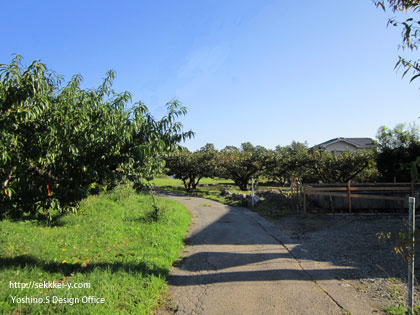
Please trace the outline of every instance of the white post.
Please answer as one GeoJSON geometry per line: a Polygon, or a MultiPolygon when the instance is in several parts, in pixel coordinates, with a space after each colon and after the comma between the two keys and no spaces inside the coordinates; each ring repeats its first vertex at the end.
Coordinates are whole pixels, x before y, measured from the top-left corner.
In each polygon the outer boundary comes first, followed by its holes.
{"type": "Polygon", "coordinates": [[[414,268],[415,238],[414,234],[415,228],[415,197],[409,197],[409,239],[408,237],[409,243],[408,271],[408,310],[409,314],[413,314],[414,298],[414,268]]]}
{"type": "Polygon", "coordinates": [[[254,178],[252,178],[252,187],[251,200],[251,204],[253,208],[255,204],[254,189],[254,178]]]}

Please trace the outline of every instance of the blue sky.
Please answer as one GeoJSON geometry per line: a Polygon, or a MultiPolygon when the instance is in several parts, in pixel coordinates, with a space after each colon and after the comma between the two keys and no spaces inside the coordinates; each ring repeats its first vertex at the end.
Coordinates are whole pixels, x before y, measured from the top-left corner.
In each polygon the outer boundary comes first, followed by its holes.
{"type": "Polygon", "coordinates": [[[294,140],[312,145],[337,137],[374,137],[380,125],[394,127],[397,123],[417,121],[419,115],[420,80],[410,83],[393,69],[398,55],[404,53],[397,48],[401,41],[400,30],[386,25],[388,15],[374,6],[371,0],[336,1],[228,0],[95,1],[41,1],[1,1],[0,8],[2,15],[0,22],[0,63],[9,63],[14,53],[23,55],[25,65],[38,58],[67,79],[80,72],[84,79],[83,87],[89,88],[98,86],[109,68],[117,72],[114,87],[117,91],[129,90],[133,95],[133,99],[143,101],[157,119],[165,114],[165,103],[175,98],[188,108],[188,115],[182,119],[185,130],[192,129],[197,136],[184,145],[193,150],[212,142],[219,150],[228,145],[238,146],[247,141],[270,148],[280,145],[288,145],[294,140]]]}

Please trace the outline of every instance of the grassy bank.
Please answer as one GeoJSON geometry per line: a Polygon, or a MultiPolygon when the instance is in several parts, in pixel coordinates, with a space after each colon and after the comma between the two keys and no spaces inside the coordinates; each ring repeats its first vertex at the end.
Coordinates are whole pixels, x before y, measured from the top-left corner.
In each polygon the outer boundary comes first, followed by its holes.
{"type": "Polygon", "coordinates": [[[63,216],[55,226],[43,226],[36,222],[20,222],[4,221],[0,222],[1,237],[0,242],[0,313],[34,313],[52,314],[65,312],[71,314],[111,314],[124,313],[149,314],[156,305],[166,287],[165,278],[173,261],[178,257],[190,219],[188,211],[180,204],[168,199],[157,198],[157,204],[163,210],[159,222],[154,222],[149,218],[153,210],[151,197],[143,194],[137,194],[130,188],[124,187],[110,193],[90,197],[82,203],[79,214],[63,216]],[[63,285],[85,284],[91,288],[35,288],[40,284],[55,282],[63,285]],[[16,288],[20,283],[28,283],[32,288],[16,288]]]}

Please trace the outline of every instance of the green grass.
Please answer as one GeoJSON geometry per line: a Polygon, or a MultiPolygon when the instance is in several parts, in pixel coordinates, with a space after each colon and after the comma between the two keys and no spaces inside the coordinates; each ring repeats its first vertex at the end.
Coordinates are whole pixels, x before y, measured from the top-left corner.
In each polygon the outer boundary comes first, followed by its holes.
{"type": "MultiPolygon", "coordinates": [[[[386,313],[390,315],[404,315],[408,313],[408,311],[406,307],[402,305],[392,305],[386,309],[386,313]]],[[[413,314],[420,314],[420,305],[415,305],[413,310],[413,314]]]]}
{"type": "Polygon", "coordinates": [[[171,179],[168,177],[163,178],[161,177],[157,177],[159,178],[154,178],[151,182],[153,185],[158,186],[183,186],[183,184],[181,180],[177,179],[171,179]]]}
{"type": "MultiPolygon", "coordinates": [[[[156,186],[183,186],[183,184],[182,180],[176,179],[172,179],[167,176],[158,176],[150,182],[156,186]]],[[[206,185],[229,184],[233,184],[233,181],[228,179],[222,179],[202,178],[199,183],[199,185],[206,184],[206,185]]]]}
{"type": "Polygon", "coordinates": [[[162,212],[158,223],[150,219],[153,210],[151,197],[144,194],[137,194],[129,187],[120,187],[116,191],[96,196],[92,196],[82,202],[79,214],[66,215],[59,220],[55,226],[46,226],[33,221],[20,222],[0,221],[0,228],[2,235],[0,242],[0,313],[59,314],[64,312],[70,314],[117,314],[121,313],[142,314],[150,314],[152,310],[161,300],[166,288],[165,279],[172,264],[179,255],[190,220],[190,215],[183,205],[169,199],[157,198],[157,203],[162,212]],[[10,282],[30,283],[32,281],[38,282],[89,283],[91,288],[78,289],[74,288],[26,289],[10,288],[10,282]],[[45,304],[30,303],[22,304],[14,304],[11,296],[42,298],[46,301],[48,296],[50,303],[45,304]],[[78,298],[80,302],[73,305],[62,303],[53,303],[53,296],[61,298],[78,298]],[[106,299],[104,304],[82,303],[83,296],[93,296],[106,299]]]}

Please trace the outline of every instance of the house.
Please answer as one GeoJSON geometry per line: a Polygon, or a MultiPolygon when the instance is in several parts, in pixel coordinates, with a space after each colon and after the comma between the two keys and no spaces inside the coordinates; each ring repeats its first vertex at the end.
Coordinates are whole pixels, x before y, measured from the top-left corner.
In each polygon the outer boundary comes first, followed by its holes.
{"type": "Polygon", "coordinates": [[[340,153],[344,151],[348,151],[352,152],[357,150],[366,149],[370,149],[376,151],[377,145],[376,141],[370,138],[348,138],[338,137],[340,138],[335,138],[324,142],[314,146],[310,150],[318,149],[316,150],[334,151],[340,153]]]}

